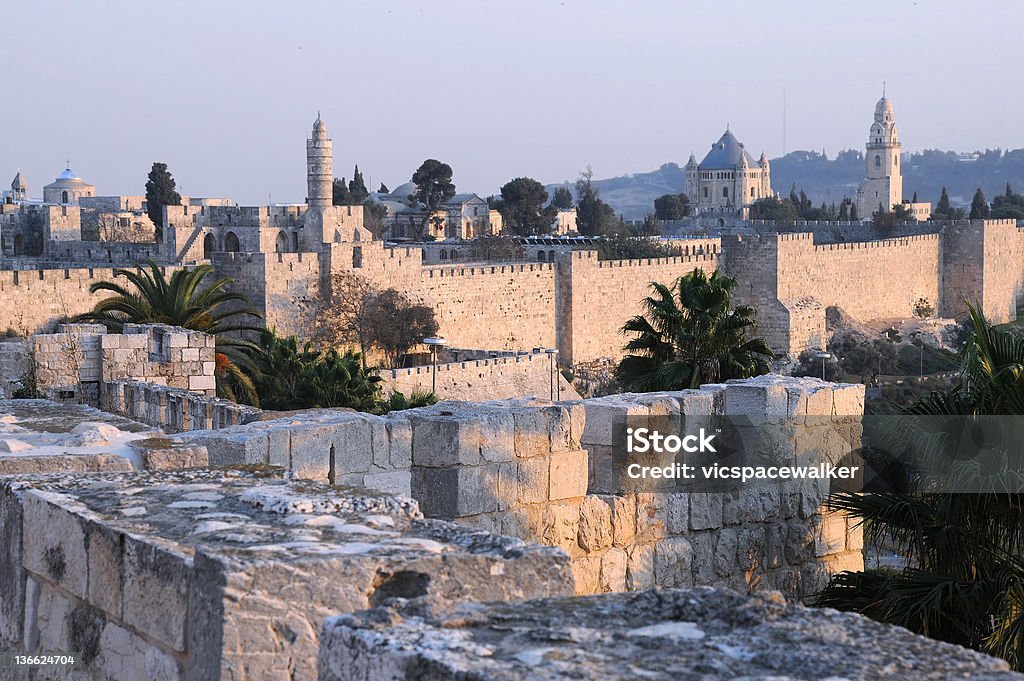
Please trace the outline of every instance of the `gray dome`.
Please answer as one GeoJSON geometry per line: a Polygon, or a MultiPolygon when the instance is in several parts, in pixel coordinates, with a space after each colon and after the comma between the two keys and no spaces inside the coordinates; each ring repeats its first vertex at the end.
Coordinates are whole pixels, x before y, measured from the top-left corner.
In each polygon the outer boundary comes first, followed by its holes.
{"type": "Polygon", "coordinates": [[[414,195],[417,190],[416,184],[410,181],[397,187],[390,192],[388,196],[395,200],[404,201],[408,200],[409,196],[414,195]]]}
{"type": "Polygon", "coordinates": [[[755,164],[753,159],[746,151],[743,146],[728,129],[717,142],[713,144],[712,148],[699,165],[701,170],[735,169],[740,163],[742,158],[749,167],[755,164]]]}

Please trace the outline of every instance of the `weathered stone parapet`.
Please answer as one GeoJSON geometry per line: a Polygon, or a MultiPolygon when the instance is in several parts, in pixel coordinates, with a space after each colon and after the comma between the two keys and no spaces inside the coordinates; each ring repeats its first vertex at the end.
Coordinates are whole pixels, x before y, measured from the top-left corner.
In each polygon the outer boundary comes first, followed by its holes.
{"type": "Polygon", "coordinates": [[[877,623],[859,615],[787,604],[775,593],[750,598],[728,590],[687,589],[542,600],[515,604],[468,604],[443,613],[425,616],[407,608],[384,608],[332,618],[325,625],[319,655],[320,681],[348,681],[352,679],[387,679],[391,681],[455,681],[484,679],[497,681],[642,679],[656,681],[699,678],[703,681],[896,678],[906,681],[950,681],[967,678],[985,681],[1022,681],[1024,675],[1010,672],[1006,662],[961,647],[917,636],[902,628],[877,623]]]}
{"type": "Polygon", "coordinates": [[[114,380],[100,384],[99,403],[103,409],[162,429],[167,432],[175,432],[224,428],[248,422],[258,417],[261,412],[258,408],[211,396],[204,391],[199,392],[155,383],[130,380],[114,380]]]}
{"type": "Polygon", "coordinates": [[[572,583],[567,559],[556,550],[474,532],[437,520],[423,520],[412,500],[275,479],[270,472],[194,471],[190,472],[41,477],[0,483],[0,534],[6,550],[0,553],[0,647],[26,652],[78,652],[82,657],[80,668],[89,679],[315,679],[319,634],[324,617],[384,604],[398,597],[433,607],[450,605],[452,600],[519,600],[571,593],[572,583]]]}

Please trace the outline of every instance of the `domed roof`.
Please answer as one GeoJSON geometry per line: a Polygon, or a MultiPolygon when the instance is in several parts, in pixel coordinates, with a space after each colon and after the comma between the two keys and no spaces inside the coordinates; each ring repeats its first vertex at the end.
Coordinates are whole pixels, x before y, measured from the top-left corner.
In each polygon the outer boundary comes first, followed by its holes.
{"type": "Polygon", "coordinates": [[[65,168],[56,179],[55,181],[45,186],[44,189],[61,189],[69,188],[81,189],[90,188],[93,186],[86,183],[69,168],[65,168]]]}
{"type": "Polygon", "coordinates": [[[882,122],[886,120],[892,121],[894,117],[894,111],[893,106],[890,100],[883,96],[876,105],[874,117],[875,116],[875,121],[882,122]]]}
{"type": "Polygon", "coordinates": [[[314,135],[317,136],[321,135],[326,136],[327,132],[326,126],[322,120],[318,111],[317,119],[314,122],[312,130],[314,135]]]}
{"type": "Polygon", "coordinates": [[[81,178],[76,175],[70,168],[65,168],[63,172],[58,175],[57,180],[77,180],[81,181],[81,178]]]}
{"type": "Polygon", "coordinates": [[[699,166],[701,170],[735,169],[739,164],[742,158],[748,166],[754,164],[753,159],[732,133],[727,129],[720,139],[714,144],[699,166]]]}
{"type": "Polygon", "coordinates": [[[414,195],[417,190],[417,185],[411,181],[398,186],[387,195],[393,200],[404,201],[408,200],[409,196],[414,195]]]}

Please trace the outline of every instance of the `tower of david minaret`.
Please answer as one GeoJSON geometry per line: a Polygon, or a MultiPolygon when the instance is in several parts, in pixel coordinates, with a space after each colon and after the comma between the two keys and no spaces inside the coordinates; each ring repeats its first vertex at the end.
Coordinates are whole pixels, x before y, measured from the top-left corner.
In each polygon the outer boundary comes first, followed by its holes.
{"type": "Polygon", "coordinates": [[[886,211],[891,211],[894,204],[902,203],[902,179],[900,163],[900,144],[892,104],[884,95],[877,103],[866,149],[866,173],[857,194],[858,212],[862,220],[870,219],[873,213],[879,210],[879,204],[886,211]]]}
{"type": "Polygon", "coordinates": [[[332,195],[333,178],[332,157],[332,143],[325,126],[319,114],[313,125],[312,136],[307,141],[307,203],[310,209],[325,209],[333,206],[332,195]]]}

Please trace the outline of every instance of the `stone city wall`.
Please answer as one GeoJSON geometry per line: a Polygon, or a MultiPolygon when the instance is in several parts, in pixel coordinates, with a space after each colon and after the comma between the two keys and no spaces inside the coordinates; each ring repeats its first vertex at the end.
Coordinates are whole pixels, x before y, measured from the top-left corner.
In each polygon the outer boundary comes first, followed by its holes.
{"type": "Polygon", "coordinates": [[[434,391],[441,400],[481,401],[530,396],[560,400],[579,398],[574,389],[562,376],[546,351],[527,354],[441,363],[437,365],[436,388],[433,367],[429,365],[381,371],[384,394],[395,389],[409,397],[414,391],[427,392],[434,391]]]}
{"type": "Polygon", "coordinates": [[[184,389],[146,382],[129,380],[113,380],[102,383],[99,387],[99,406],[104,410],[172,433],[194,430],[205,430],[225,428],[253,420],[262,412],[257,408],[241,404],[184,389]]]}
{"type": "Polygon", "coordinates": [[[10,271],[0,271],[0,324],[23,333],[38,333],[52,330],[57,322],[71,316],[90,311],[99,300],[106,295],[103,291],[92,295],[88,289],[94,282],[114,280],[113,269],[82,268],[78,269],[49,269],[10,271]]]}
{"type": "Polygon", "coordinates": [[[769,376],[692,391],[615,396],[574,402],[535,402],[516,400],[482,403],[448,402],[380,417],[343,410],[313,410],[214,431],[195,431],[178,436],[181,441],[206,446],[211,465],[266,464],[288,467],[296,477],[412,494],[427,516],[454,520],[476,528],[560,547],[570,555],[579,593],[700,584],[727,585],[743,589],[775,588],[797,598],[820,589],[832,572],[861,566],[861,529],[822,509],[826,488],[809,482],[727,494],[614,493],[610,469],[612,422],[623,416],[738,414],[788,417],[821,416],[821,424],[801,431],[801,441],[784,443],[792,456],[834,462],[859,440],[859,417],[863,412],[863,386],[826,384],[816,380],[769,376]]]}
{"type": "Polygon", "coordinates": [[[119,681],[182,681],[286,679],[312,681],[318,678],[317,657],[324,618],[365,609],[398,597],[416,600],[427,607],[465,600],[509,601],[570,594],[573,586],[565,557],[549,547],[528,546],[512,538],[484,537],[444,522],[423,520],[414,501],[317,485],[289,483],[261,473],[197,471],[49,476],[0,483],[0,648],[25,653],[76,653],[76,669],[70,677],[119,681]]]}
{"type": "Polygon", "coordinates": [[[698,268],[710,273],[718,266],[718,255],[713,253],[658,259],[599,261],[595,251],[577,251],[557,255],[558,280],[557,289],[557,316],[549,322],[557,328],[559,359],[565,366],[609,357],[620,358],[627,338],[620,333],[621,326],[630,318],[642,312],[640,301],[651,293],[650,284],[656,282],[668,284],[698,268]]]}

